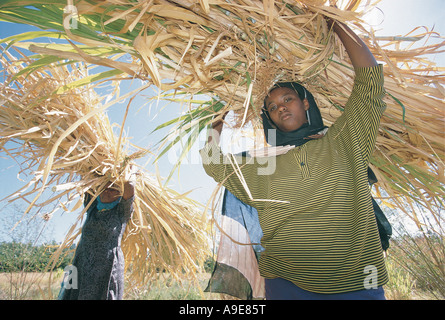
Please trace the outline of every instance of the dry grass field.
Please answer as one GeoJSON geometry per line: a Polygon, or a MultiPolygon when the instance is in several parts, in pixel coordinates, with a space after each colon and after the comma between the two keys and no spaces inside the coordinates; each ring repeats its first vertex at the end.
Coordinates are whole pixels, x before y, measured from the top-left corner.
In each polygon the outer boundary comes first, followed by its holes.
{"type": "MultiPolygon", "coordinates": [[[[233,299],[229,296],[220,294],[206,293],[201,292],[194,283],[185,281],[182,285],[169,276],[165,276],[157,280],[151,282],[146,288],[129,288],[128,284],[124,299],[127,300],[212,300],[233,299]]],[[[47,284],[50,277],[50,273],[0,273],[0,300],[44,300],[48,299],[47,284]]],[[[386,298],[389,300],[435,300],[434,296],[430,293],[416,288],[416,283],[409,274],[398,268],[393,264],[389,262],[388,269],[391,276],[389,284],[385,286],[386,298]]],[[[57,297],[62,279],[62,272],[52,274],[54,278],[51,288],[54,300],[57,297]]],[[[198,276],[199,284],[202,290],[205,288],[210,275],[209,273],[203,273],[198,276]]]]}
{"type": "MultiPolygon", "coordinates": [[[[11,273],[0,273],[0,300],[39,300],[46,299],[47,295],[45,291],[47,288],[47,284],[50,278],[50,273],[32,272],[15,272],[11,273]]],[[[62,278],[62,272],[57,273],[53,273],[54,280],[51,287],[53,294],[57,294],[60,287],[60,282],[62,278]]]]}
{"type": "MultiPolygon", "coordinates": [[[[127,285],[127,289],[125,295],[125,299],[130,300],[195,300],[208,299],[212,300],[226,298],[221,296],[220,294],[202,293],[193,282],[185,281],[181,284],[169,276],[165,276],[157,280],[152,282],[145,288],[131,288],[127,285]]],[[[49,299],[47,284],[50,278],[50,273],[28,272],[16,272],[14,273],[0,273],[0,300],[44,300],[49,299]]],[[[52,280],[51,291],[54,299],[56,299],[58,294],[63,276],[63,272],[57,272],[52,275],[52,280]]],[[[206,273],[198,275],[199,286],[204,289],[210,274],[206,273]]]]}

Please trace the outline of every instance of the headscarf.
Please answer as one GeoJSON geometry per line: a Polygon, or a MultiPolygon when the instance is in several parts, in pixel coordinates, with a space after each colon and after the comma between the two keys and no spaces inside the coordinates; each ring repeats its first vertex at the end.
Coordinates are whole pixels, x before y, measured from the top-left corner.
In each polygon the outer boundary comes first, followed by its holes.
{"type": "Polygon", "coordinates": [[[112,202],[108,203],[103,203],[100,198],[100,196],[99,196],[95,199],[97,199],[97,210],[100,212],[106,210],[110,210],[114,208],[121,200],[121,197],[118,197],[118,199],[112,202]]]}

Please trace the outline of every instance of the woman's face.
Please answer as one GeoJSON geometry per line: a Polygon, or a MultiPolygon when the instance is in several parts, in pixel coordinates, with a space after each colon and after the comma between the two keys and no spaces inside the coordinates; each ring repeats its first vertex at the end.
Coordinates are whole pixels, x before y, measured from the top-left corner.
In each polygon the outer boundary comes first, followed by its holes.
{"type": "Polygon", "coordinates": [[[120,193],[119,190],[109,186],[100,194],[100,199],[102,203],[110,203],[116,200],[120,197],[120,193]]]}
{"type": "Polygon", "coordinates": [[[268,111],[270,118],[281,131],[288,132],[296,130],[301,127],[305,123],[307,123],[307,119],[305,111],[309,109],[309,103],[307,99],[301,100],[297,92],[291,88],[281,87],[272,90],[266,99],[266,108],[268,111]]]}

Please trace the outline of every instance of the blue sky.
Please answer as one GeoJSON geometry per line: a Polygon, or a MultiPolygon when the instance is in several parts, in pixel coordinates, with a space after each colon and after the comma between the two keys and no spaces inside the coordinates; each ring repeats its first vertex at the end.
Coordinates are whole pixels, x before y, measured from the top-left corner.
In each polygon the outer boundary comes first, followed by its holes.
{"type": "MultiPolygon", "coordinates": [[[[377,35],[387,36],[404,35],[417,26],[425,26],[429,29],[433,29],[445,36],[445,2],[441,0],[382,0],[378,6],[381,10],[367,16],[373,23],[377,35]]],[[[163,102],[147,104],[146,98],[156,94],[152,91],[148,90],[132,103],[126,127],[132,143],[142,147],[152,148],[165,132],[157,134],[149,134],[158,124],[162,123],[181,109],[176,105],[163,103],[163,102]],[[159,113],[160,108],[164,108],[159,113]]],[[[195,189],[190,196],[202,203],[206,202],[212,193],[216,185],[204,172],[201,165],[195,161],[198,145],[191,153],[192,163],[181,166],[179,178],[177,174],[170,186],[180,192],[184,192],[195,189]]],[[[0,200],[25,184],[17,179],[18,165],[0,153],[0,200]]],[[[52,220],[47,230],[53,230],[52,237],[57,241],[61,241],[76,217],[77,213],[58,213],[52,220]]],[[[4,38],[10,35],[32,30],[32,28],[28,26],[0,22],[0,38],[4,38]]],[[[126,103],[112,106],[108,112],[111,122],[121,123],[125,112],[126,103]]],[[[170,159],[166,156],[158,164],[161,175],[167,176],[172,165],[170,159]]],[[[434,58],[438,66],[445,67],[445,58],[443,54],[434,58]]],[[[146,165],[146,169],[150,171],[155,170],[150,161],[147,165],[145,160],[140,165],[146,165]]],[[[6,203],[0,202],[0,213],[6,203]]],[[[134,82],[132,86],[138,86],[134,82]]],[[[200,146],[204,145],[202,140],[200,146]]]]}

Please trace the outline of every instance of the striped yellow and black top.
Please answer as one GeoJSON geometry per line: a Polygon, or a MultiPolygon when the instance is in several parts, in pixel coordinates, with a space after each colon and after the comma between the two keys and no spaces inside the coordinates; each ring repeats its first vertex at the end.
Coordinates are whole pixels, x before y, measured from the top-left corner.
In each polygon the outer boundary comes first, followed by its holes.
{"type": "Polygon", "coordinates": [[[241,200],[257,209],[263,234],[262,243],[265,250],[261,255],[259,265],[261,275],[266,278],[284,278],[311,292],[330,294],[354,291],[382,285],[388,281],[367,180],[367,167],[374,148],[381,116],[386,106],[382,101],[384,94],[382,65],[369,68],[356,68],[354,86],[343,113],[330,128],[323,138],[311,141],[282,155],[266,158],[237,158],[238,168],[235,172],[231,155],[223,155],[218,147],[213,143],[208,144],[200,151],[205,171],[218,182],[222,182],[225,187],[241,200]]]}

